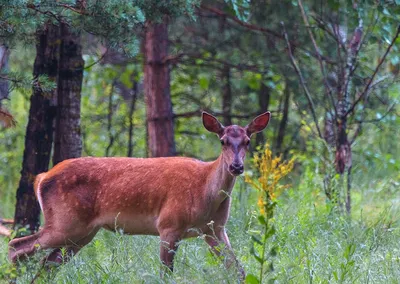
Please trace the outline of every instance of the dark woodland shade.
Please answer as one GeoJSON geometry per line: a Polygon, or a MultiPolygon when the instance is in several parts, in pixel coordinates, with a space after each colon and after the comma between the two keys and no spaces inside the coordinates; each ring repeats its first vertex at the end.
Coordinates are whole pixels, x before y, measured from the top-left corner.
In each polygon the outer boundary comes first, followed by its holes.
{"type": "MultiPolygon", "coordinates": [[[[8,65],[9,55],[9,49],[5,44],[1,44],[1,41],[0,43],[0,75],[5,74],[9,71],[8,65]]],[[[3,100],[7,98],[8,98],[9,92],[9,81],[4,79],[0,78],[0,107],[1,105],[3,100]]]]}
{"type": "Polygon", "coordinates": [[[84,62],[82,58],[82,51],[79,34],[72,33],[66,24],[62,23],[58,26],[47,24],[37,34],[37,53],[34,68],[35,79],[41,75],[47,75],[49,79],[54,82],[57,80],[57,88],[45,93],[40,87],[35,87],[33,92],[26,135],[22,174],[17,194],[17,200],[15,216],[15,228],[28,227],[31,232],[37,231],[39,224],[40,209],[33,190],[33,184],[35,177],[40,173],[45,172],[49,169],[50,155],[54,137],[54,150],[53,161],[54,165],[65,159],[81,156],[82,146],[80,131],[80,104],[84,62]],[[54,125],[55,129],[53,134],[54,125]]]}
{"type": "MultiPolygon", "coordinates": [[[[40,209],[33,190],[33,184],[35,176],[40,173],[48,170],[53,139],[53,122],[55,111],[55,90],[45,93],[39,88],[34,88],[31,98],[31,104],[29,114],[29,119],[25,139],[25,147],[20,182],[17,191],[17,200],[15,216],[15,228],[24,227],[28,227],[31,232],[37,231],[39,224],[39,219],[40,209]]],[[[58,26],[49,24],[37,33],[37,50],[33,73],[34,79],[41,75],[47,75],[50,80],[56,80],[59,61],[59,42],[60,30],[58,26]]]]}

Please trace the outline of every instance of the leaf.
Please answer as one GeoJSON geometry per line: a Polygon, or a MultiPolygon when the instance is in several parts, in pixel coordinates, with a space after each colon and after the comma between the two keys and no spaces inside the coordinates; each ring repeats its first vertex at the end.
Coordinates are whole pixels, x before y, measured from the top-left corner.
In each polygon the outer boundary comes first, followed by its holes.
{"type": "Polygon", "coordinates": [[[254,242],[260,245],[262,245],[263,244],[261,240],[255,236],[253,234],[251,237],[254,242]]]}
{"type": "Polygon", "coordinates": [[[272,262],[271,262],[268,267],[268,271],[271,272],[275,271],[274,270],[274,267],[272,262]]]}
{"type": "Polygon", "coordinates": [[[271,236],[275,234],[276,230],[274,226],[270,228],[266,234],[266,238],[270,238],[271,236]]]}
{"type": "Polygon", "coordinates": [[[254,275],[253,274],[249,274],[246,276],[245,283],[252,284],[258,284],[260,283],[258,278],[254,275]]]}
{"type": "Polygon", "coordinates": [[[259,222],[263,225],[266,225],[266,221],[264,216],[263,215],[259,215],[258,218],[259,222]]]}
{"type": "Polygon", "coordinates": [[[209,87],[209,79],[207,77],[203,76],[199,78],[199,85],[203,90],[207,90],[209,87]]]}
{"type": "Polygon", "coordinates": [[[259,263],[262,264],[266,261],[267,260],[265,260],[258,256],[254,254],[254,256],[259,263]]]}
{"type": "Polygon", "coordinates": [[[272,248],[269,253],[269,254],[271,257],[275,257],[277,254],[277,250],[275,246],[273,247],[272,248]]]}
{"type": "Polygon", "coordinates": [[[254,256],[255,259],[261,264],[262,264],[266,261],[263,259],[259,256],[257,254],[254,248],[254,245],[250,250],[250,254],[254,256]]]}

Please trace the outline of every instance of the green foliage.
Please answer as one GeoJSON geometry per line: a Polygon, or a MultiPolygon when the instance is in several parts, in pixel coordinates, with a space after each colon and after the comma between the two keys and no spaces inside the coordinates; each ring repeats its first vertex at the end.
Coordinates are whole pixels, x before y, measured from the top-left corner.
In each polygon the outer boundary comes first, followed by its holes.
{"type": "Polygon", "coordinates": [[[194,7],[198,2],[198,0],[150,1],[146,0],[125,0],[121,1],[117,0],[110,0],[104,1],[92,0],[84,1],[86,6],[82,9],[76,6],[76,1],[72,0],[61,2],[49,0],[29,1],[31,0],[2,0],[0,3],[0,36],[9,46],[13,46],[17,42],[23,41],[27,44],[35,40],[35,34],[37,30],[43,27],[45,23],[49,21],[58,24],[65,21],[72,30],[79,31],[84,31],[98,37],[111,48],[131,56],[137,54],[139,50],[139,43],[137,35],[143,27],[146,20],[159,21],[166,15],[174,17],[184,14],[191,16],[193,15],[194,7]]]}
{"type": "MultiPolygon", "coordinates": [[[[289,63],[285,44],[275,37],[261,32],[254,32],[212,14],[192,20],[196,1],[87,1],[85,16],[59,4],[75,5],[75,1],[50,1],[0,0],[0,35],[12,49],[8,77],[15,81],[10,100],[1,102],[13,115],[17,122],[16,128],[0,129],[0,217],[13,217],[15,193],[20,175],[30,95],[32,91],[32,69],[34,57],[34,32],[48,20],[58,22],[48,10],[61,17],[75,29],[97,35],[96,41],[130,56],[122,64],[96,63],[99,58],[92,55],[89,42],[84,48],[85,66],[94,66],[85,69],[82,96],[82,130],[85,156],[105,156],[107,147],[109,156],[127,156],[130,116],[130,92],[134,81],[139,82],[139,91],[133,118],[133,157],[146,157],[146,120],[143,90],[143,58],[139,54],[140,34],[146,19],[160,21],[164,12],[171,16],[169,28],[171,58],[178,58],[171,66],[171,95],[175,114],[189,114],[203,109],[222,113],[222,91],[227,84],[221,72],[227,64],[230,68],[230,85],[232,93],[232,114],[249,115],[260,111],[259,98],[268,94],[270,99],[268,108],[273,114],[269,128],[264,134],[274,149],[281,120],[285,88],[289,87],[291,94],[289,113],[282,151],[284,156],[297,155],[297,164],[291,177],[293,187],[282,194],[281,198],[270,204],[274,219],[265,232],[266,217],[259,217],[257,194],[240,177],[233,193],[232,213],[227,227],[233,248],[248,275],[248,283],[257,283],[260,264],[263,260],[261,248],[265,247],[266,259],[273,260],[273,270],[267,276],[279,283],[397,283],[400,274],[399,217],[400,154],[398,66],[398,43],[393,48],[377,79],[382,81],[371,93],[365,117],[358,115],[349,121],[349,133],[353,135],[359,119],[367,120],[353,146],[353,211],[349,219],[339,215],[325,198],[324,175],[331,174],[332,189],[339,188],[341,180],[335,175],[333,164],[334,153],[322,140],[316,138],[315,126],[297,78],[289,63]],[[108,119],[110,98],[112,113],[110,128],[108,119]],[[26,6],[35,3],[35,9],[26,6]]],[[[102,231],[94,240],[66,265],[40,277],[37,283],[159,283],[158,239],[153,237],[115,235],[102,231]]],[[[371,33],[365,39],[353,81],[355,95],[370,76],[396,28],[400,16],[398,1],[356,1],[339,1],[320,2],[303,1],[320,51],[334,62],[339,60],[334,40],[318,26],[316,19],[320,16],[324,19],[339,18],[342,23],[347,23],[347,42],[361,18],[371,33]]],[[[301,65],[308,85],[314,96],[318,121],[322,125],[330,103],[323,89],[322,75],[316,58],[311,55],[313,48],[302,22],[296,1],[225,1],[223,11],[249,23],[281,33],[280,22],[284,22],[290,38],[299,43],[294,52],[301,65]]],[[[176,272],[166,279],[166,283],[236,283],[235,271],[226,270],[219,259],[215,258],[201,239],[183,241],[176,258],[176,272]]],[[[209,160],[220,154],[218,139],[205,131],[198,115],[175,118],[175,135],[178,154],[209,160]]],[[[17,269],[7,261],[7,240],[0,237],[0,282],[16,278],[18,283],[29,283],[39,269],[40,254],[17,269]]],[[[38,79],[41,87],[49,90],[55,86],[44,77],[38,79]]],[[[233,117],[233,122],[244,126],[250,119],[233,117]]],[[[327,72],[335,72],[336,64],[327,66],[327,72]]]]}
{"type": "MultiPolygon", "coordinates": [[[[261,214],[257,218],[261,226],[261,231],[256,235],[252,235],[253,244],[250,250],[251,255],[259,262],[260,266],[259,277],[250,274],[246,277],[246,281],[252,283],[263,283],[264,275],[268,276],[274,269],[272,258],[277,255],[277,249],[274,245],[267,254],[267,245],[271,243],[271,238],[275,235],[276,231],[274,224],[274,213],[276,205],[276,198],[287,186],[280,184],[280,180],[292,171],[294,163],[294,159],[287,162],[281,160],[281,157],[273,157],[268,144],[259,149],[254,156],[253,163],[256,173],[256,177],[252,177],[248,175],[245,176],[245,181],[259,191],[258,206],[261,214]],[[259,248],[258,253],[256,248],[259,248]]],[[[274,281],[270,276],[269,281],[274,281]]]]}
{"type": "MultiPolygon", "coordinates": [[[[276,230],[267,243],[266,251],[271,253],[271,258],[275,253],[272,277],[277,283],[348,283],[353,282],[396,283],[400,272],[400,245],[398,241],[400,234],[399,226],[400,214],[396,199],[399,190],[394,194],[388,190],[389,184],[383,182],[373,191],[367,191],[361,186],[354,189],[364,198],[356,200],[358,217],[351,220],[332,212],[326,204],[323,195],[318,187],[319,181],[309,170],[310,174],[302,175],[292,188],[284,192],[275,207],[274,226],[276,230]],[[379,200],[371,206],[384,206],[375,215],[370,209],[369,199],[379,200]],[[383,199],[392,201],[392,206],[383,203],[383,199]]],[[[144,236],[126,236],[105,231],[101,231],[92,242],[68,263],[49,273],[43,272],[37,283],[149,283],[160,282],[159,273],[161,265],[158,254],[159,238],[144,236]]],[[[213,283],[236,282],[237,278],[235,272],[224,268],[221,261],[213,257],[203,239],[184,240],[180,245],[176,258],[175,272],[166,279],[165,283],[213,283]]],[[[254,240],[249,237],[255,234],[254,229],[258,223],[257,194],[249,187],[244,187],[241,178],[233,192],[232,212],[227,229],[234,250],[248,275],[258,275],[259,262],[249,253],[254,240]],[[244,208],[239,205],[245,201],[244,208]]],[[[6,281],[17,275],[17,283],[29,283],[39,270],[39,260],[43,255],[35,256],[15,270],[6,260],[7,242],[4,238],[0,238],[0,281],[6,281]]],[[[383,180],[390,180],[396,177],[398,173],[392,173],[383,180]]],[[[365,176],[361,171],[357,171],[357,179],[365,176]]],[[[365,182],[375,181],[371,173],[365,182]]],[[[254,278],[248,277],[248,283],[256,283],[254,278]]]]}

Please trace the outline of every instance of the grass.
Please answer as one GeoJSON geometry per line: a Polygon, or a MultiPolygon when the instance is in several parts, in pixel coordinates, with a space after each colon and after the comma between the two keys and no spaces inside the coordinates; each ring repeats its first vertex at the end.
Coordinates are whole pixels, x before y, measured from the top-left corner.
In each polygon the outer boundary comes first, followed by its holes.
{"type": "MultiPolygon", "coordinates": [[[[374,190],[370,190],[361,177],[355,179],[354,194],[355,198],[353,219],[335,213],[326,205],[319,181],[313,174],[308,174],[293,188],[284,193],[279,199],[274,221],[277,231],[271,240],[270,247],[274,244],[278,246],[278,254],[273,259],[274,270],[266,275],[265,279],[279,283],[399,283],[400,275],[400,212],[397,197],[400,189],[393,187],[393,179],[389,177],[374,184],[374,190]]],[[[215,258],[208,250],[207,246],[201,238],[182,241],[175,259],[175,273],[162,281],[159,276],[160,264],[158,255],[159,239],[155,237],[120,235],[105,231],[101,231],[92,242],[68,263],[48,273],[43,273],[36,283],[225,283],[237,283],[235,270],[226,270],[219,259],[215,258]]],[[[260,229],[257,224],[257,195],[240,179],[234,191],[231,217],[228,224],[228,231],[234,251],[248,273],[257,275],[259,266],[249,252],[251,245],[250,234],[260,229]]],[[[29,283],[39,268],[39,256],[35,256],[20,266],[17,272],[13,271],[7,259],[7,241],[0,237],[0,283],[7,283],[12,272],[17,274],[17,283],[29,283]]]]}

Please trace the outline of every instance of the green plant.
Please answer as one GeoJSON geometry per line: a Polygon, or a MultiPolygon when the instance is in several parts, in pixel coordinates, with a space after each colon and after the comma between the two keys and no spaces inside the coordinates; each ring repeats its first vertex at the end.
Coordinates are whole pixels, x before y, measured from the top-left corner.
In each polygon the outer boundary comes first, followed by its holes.
{"type": "Polygon", "coordinates": [[[245,181],[250,184],[259,191],[258,205],[259,209],[259,213],[258,220],[262,228],[259,235],[252,235],[253,245],[250,252],[259,263],[260,266],[258,279],[254,274],[249,274],[246,278],[246,282],[253,284],[254,283],[262,283],[263,281],[265,271],[270,272],[274,270],[273,261],[268,259],[277,255],[277,248],[273,245],[267,255],[267,241],[275,234],[276,230],[273,223],[274,213],[274,209],[277,204],[275,200],[284,189],[289,186],[280,184],[281,179],[287,175],[292,171],[294,163],[294,159],[291,159],[289,162],[283,161],[281,156],[273,157],[272,152],[268,144],[266,144],[263,150],[259,150],[254,156],[253,160],[253,164],[258,174],[258,179],[253,178],[248,175],[245,176],[245,181]],[[256,247],[260,248],[258,253],[256,247]]]}

